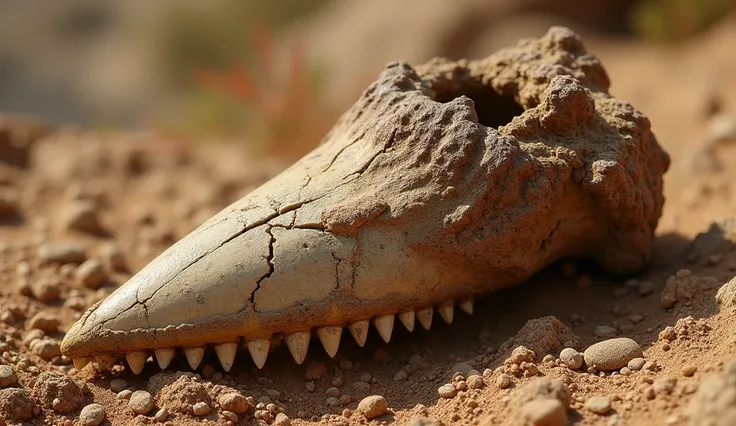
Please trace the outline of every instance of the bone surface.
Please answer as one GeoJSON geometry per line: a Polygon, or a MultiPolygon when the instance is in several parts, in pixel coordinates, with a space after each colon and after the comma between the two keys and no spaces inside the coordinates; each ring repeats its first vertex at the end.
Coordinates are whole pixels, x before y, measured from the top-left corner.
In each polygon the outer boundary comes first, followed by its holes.
{"type": "MultiPolygon", "coordinates": [[[[320,145],[288,169],[229,206],[175,244],[90,310],[69,330],[62,343],[62,353],[72,358],[97,356],[106,366],[111,362],[107,355],[182,348],[191,368],[198,368],[206,347],[245,340],[255,363],[262,367],[270,347],[263,340],[282,334],[296,362],[304,362],[312,329],[348,326],[358,345],[364,345],[371,323],[388,342],[396,314],[411,311],[425,330],[432,326],[433,309],[450,324],[455,306],[472,313],[471,297],[518,284],[562,257],[588,258],[613,274],[638,272],[650,259],[654,233],[663,205],[662,176],[669,167],[669,157],[659,146],[646,117],[629,104],[608,94],[609,79],[598,58],[587,52],[580,38],[567,28],[553,27],[542,38],[525,40],[480,60],[434,60],[416,67],[400,62],[390,64],[327,134],[320,145]]],[[[322,342],[331,356],[340,338],[323,331],[322,342]]],[[[232,344],[217,352],[227,365],[235,354],[232,344]]],[[[163,357],[155,354],[162,367],[170,362],[167,351],[163,357]]],[[[409,327],[409,317],[399,317],[409,327]]]]}

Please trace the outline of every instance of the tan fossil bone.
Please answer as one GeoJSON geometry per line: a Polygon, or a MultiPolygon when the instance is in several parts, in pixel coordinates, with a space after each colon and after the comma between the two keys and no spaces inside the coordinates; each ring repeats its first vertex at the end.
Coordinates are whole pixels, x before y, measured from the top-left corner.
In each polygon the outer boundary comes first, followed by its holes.
{"type": "Polygon", "coordinates": [[[452,323],[455,305],[471,313],[473,296],[520,283],[550,263],[564,257],[590,258],[612,273],[630,273],[646,265],[663,204],[662,179],[670,160],[655,140],[648,119],[629,104],[608,94],[609,78],[597,58],[586,51],[579,37],[567,28],[553,26],[544,37],[522,41],[481,60],[433,60],[415,69],[404,63],[391,64],[342,117],[319,146],[287,170],[228,207],[159,256],[106,299],[91,308],[67,333],[61,351],[81,364],[93,356],[107,368],[115,355],[127,354],[134,373],[140,370],[152,350],[162,368],[169,364],[176,348],[182,348],[191,368],[198,368],[206,347],[214,346],[226,370],[233,364],[236,349],[247,347],[259,368],[265,364],[272,339],[282,336],[297,363],[304,361],[314,329],[331,357],[336,353],[344,326],[362,347],[372,323],[386,342],[391,338],[395,314],[410,331],[416,322],[429,330],[435,309],[444,322],[452,323]]]}

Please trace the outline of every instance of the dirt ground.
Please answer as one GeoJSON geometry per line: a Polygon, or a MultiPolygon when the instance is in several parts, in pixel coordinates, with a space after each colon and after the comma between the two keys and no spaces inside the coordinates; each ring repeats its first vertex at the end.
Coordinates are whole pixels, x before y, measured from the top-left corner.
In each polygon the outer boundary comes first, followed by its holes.
{"type": "Polygon", "coordinates": [[[649,117],[658,138],[673,160],[665,179],[666,203],[651,267],[635,277],[610,277],[585,262],[567,261],[539,273],[527,284],[477,300],[473,316],[457,311],[453,325],[434,321],[432,330],[408,332],[398,326],[388,345],[373,330],[364,349],[345,336],[336,359],[329,359],[315,341],[303,366],[295,365],[285,347],[275,349],[263,370],[257,370],[245,352],[240,350],[231,374],[221,374],[215,354],[209,352],[197,376],[174,373],[190,371],[179,355],[165,374],[150,362],[139,377],[119,368],[104,376],[87,366],[79,373],[57,349],[66,329],[89,307],[204,220],[281,170],[286,164],[250,158],[239,144],[202,145],[192,148],[147,133],[124,134],[67,129],[36,140],[43,129],[8,118],[0,122],[0,318],[0,366],[9,365],[15,373],[0,373],[0,410],[7,424],[82,424],[80,409],[95,402],[103,406],[107,424],[253,424],[257,423],[402,424],[523,424],[517,419],[530,385],[544,376],[561,380],[570,394],[568,416],[571,425],[641,425],[730,424],[736,404],[726,399],[721,407],[711,408],[708,396],[718,378],[727,377],[729,359],[736,355],[735,312],[716,303],[716,291],[736,274],[736,225],[727,222],[695,240],[714,223],[734,215],[736,172],[729,167],[736,159],[736,58],[732,53],[736,23],[733,19],[677,49],[607,40],[588,40],[588,49],[601,58],[611,77],[613,95],[631,102],[649,117]],[[644,367],[604,373],[570,368],[557,358],[567,343],[580,351],[608,337],[630,337],[643,348],[644,367]],[[356,407],[368,395],[383,395],[389,406],[385,413],[369,421],[356,407]],[[145,415],[132,412],[128,390],[149,390],[156,406],[145,415]],[[509,351],[521,343],[537,351],[535,359],[514,363],[509,351]],[[247,397],[243,406],[226,410],[224,396],[236,392],[247,397]],[[210,414],[192,415],[192,405],[206,401],[210,414]],[[722,423],[705,423],[709,415],[722,423]]]}

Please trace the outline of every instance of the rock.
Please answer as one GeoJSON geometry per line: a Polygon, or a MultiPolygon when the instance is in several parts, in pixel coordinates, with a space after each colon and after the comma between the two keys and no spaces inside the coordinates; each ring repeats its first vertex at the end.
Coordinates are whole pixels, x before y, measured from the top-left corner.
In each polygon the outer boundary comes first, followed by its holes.
{"type": "Polygon", "coordinates": [[[194,415],[201,416],[203,416],[209,414],[211,410],[211,408],[208,403],[202,402],[198,402],[193,405],[193,411],[194,415]]]}
{"type": "Polygon", "coordinates": [[[249,408],[251,408],[246,397],[239,393],[235,392],[228,392],[219,396],[217,400],[219,404],[223,409],[239,414],[245,413],[249,408]]]}
{"type": "Polygon", "coordinates": [[[652,281],[647,280],[642,282],[641,283],[638,289],[638,291],[639,295],[643,297],[652,294],[656,288],[656,283],[652,281]]]}
{"type": "Polygon", "coordinates": [[[103,285],[107,279],[107,275],[102,265],[98,260],[90,259],[85,261],[76,269],[75,274],[76,279],[85,287],[93,289],[97,289],[103,285]]]}
{"type": "Polygon", "coordinates": [[[736,277],[732,278],[726,283],[720,287],[716,295],[716,300],[721,310],[727,309],[730,310],[736,309],[736,277]]]}
{"type": "Polygon", "coordinates": [[[290,419],[286,414],[282,413],[278,413],[275,418],[274,422],[274,426],[291,426],[291,421],[290,419]]]}
{"type": "Polygon", "coordinates": [[[50,408],[59,413],[69,413],[80,408],[84,402],[84,396],[81,387],[69,377],[60,373],[44,372],[39,375],[33,388],[33,396],[40,401],[43,408],[50,408]]]}
{"type": "Polygon", "coordinates": [[[558,399],[546,398],[529,401],[520,408],[518,416],[523,420],[525,425],[534,426],[564,426],[568,425],[567,409],[563,405],[558,399]]]}
{"type": "Polygon", "coordinates": [[[40,301],[47,304],[54,302],[58,299],[60,292],[60,286],[59,282],[52,280],[41,280],[31,285],[30,289],[33,296],[40,301]]]}
{"type": "Polygon", "coordinates": [[[564,348],[560,353],[559,357],[562,362],[572,370],[576,370],[582,367],[583,361],[583,355],[579,353],[576,349],[570,348],[564,348]]]}
{"type": "Polygon", "coordinates": [[[113,392],[117,393],[121,391],[126,389],[128,386],[128,382],[123,379],[118,379],[120,378],[111,380],[110,385],[110,390],[113,392]]]}
{"type": "Polygon", "coordinates": [[[133,392],[128,402],[128,406],[134,413],[139,414],[148,414],[154,407],[154,400],[152,396],[149,392],[142,390],[138,390],[133,392]]]}
{"type": "Polygon", "coordinates": [[[451,384],[444,384],[438,388],[438,395],[443,398],[453,398],[457,393],[457,391],[455,387],[451,384]]]}
{"type": "Polygon", "coordinates": [[[382,415],[386,413],[388,409],[388,404],[386,400],[383,396],[377,395],[374,395],[363,398],[358,405],[358,411],[363,414],[366,418],[371,419],[382,415]]]}
{"type": "Polygon", "coordinates": [[[485,384],[482,377],[479,375],[475,374],[470,376],[466,379],[467,386],[471,389],[479,389],[484,388],[485,384]]]}
{"type": "Polygon", "coordinates": [[[103,247],[102,253],[103,259],[107,263],[109,268],[114,271],[121,272],[128,272],[127,263],[125,257],[123,253],[117,245],[109,244],[103,247]]]}
{"type": "Polygon", "coordinates": [[[502,344],[499,353],[507,353],[512,347],[523,346],[534,352],[534,359],[526,362],[533,362],[537,356],[541,359],[545,354],[556,353],[563,347],[568,346],[575,346],[579,344],[579,338],[566,326],[554,316],[548,316],[540,318],[529,320],[514,336],[502,344]]]}
{"type": "Polygon", "coordinates": [[[0,388],[5,388],[10,386],[14,386],[18,381],[18,377],[16,373],[12,367],[7,365],[0,365],[0,388]]]}
{"type": "Polygon", "coordinates": [[[106,412],[103,406],[97,403],[93,403],[85,406],[82,410],[79,416],[81,426],[97,426],[101,424],[105,418],[106,412]]]}
{"type": "Polygon", "coordinates": [[[534,351],[531,350],[524,346],[519,346],[514,349],[509,357],[505,360],[505,364],[515,364],[519,365],[525,362],[533,362],[536,355],[534,351]]]}
{"type": "MultiPolygon", "coordinates": [[[[159,409],[154,416],[155,420],[161,423],[166,422],[167,418],[168,420],[169,414],[168,410],[166,407],[159,409]]],[[[224,411],[223,414],[227,412],[229,411],[224,411]]],[[[236,418],[237,420],[237,415],[236,418]]]]}
{"type": "Polygon", "coordinates": [[[596,336],[602,338],[607,339],[615,337],[618,334],[616,329],[612,327],[603,325],[595,328],[594,333],[596,336]]]}
{"type": "Polygon", "coordinates": [[[41,311],[35,315],[29,320],[28,324],[28,328],[33,329],[37,329],[41,330],[46,333],[50,334],[54,333],[58,331],[60,324],[59,316],[47,311],[41,311]]]}
{"type": "Polygon", "coordinates": [[[23,422],[28,420],[35,416],[39,411],[38,407],[31,396],[23,389],[15,388],[10,388],[6,389],[0,389],[0,416],[4,417],[6,421],[17,422],[23,422]]]}
{"type": "Polygon", "coordinates": [[[646,363],[646,359],[639,357],[635,357],[637,358],[634,358],[628,362],[627,367],[633,371],[638,371],[642,369],[646,363]]]}
{"type": "Polygon", "coordinates": [[[454,365],[449,372],[448,379],[453,379],[458,373],[464,377],[468,377],[470,371],[474,370],[474,367],[467,363],[463,362],[454,365]]]}
{"type": "Polygon", "coordinates": [[[61,355],[61,351],[59,342],[53,339],[49,338],[42,338],[44,339],[39,339],[32,342],[31,347],[32,352],[37,355],[41,358],[47,361],[51,360],[53,358],[61,355]]]}
{"type": "Polygon", "coordinates": [[[512,383],[512,376],[508,375],[509,374],[501,373],[503,374],[499,375],[495,381],[495,385],[500,389],[505,389],[509,387],[512,383]]]}
{"type": "Polygon", "coordinates": [[[584,351],[584,360],[587,365],[601,371],[607,371],[618,370],[623,367],[627,366],[628,362],[637,357],[641,357],[643,354],[642,350],[638,343],[629,338],[614,338],[593,344],[584,351]]]}
{"type": "Polygon", "coordinates": [[[736,358],[731,358],[726,364],[722,372],[712,373],[703,377],[697,390],[691,399],[686,411],[692,426],[730,426],[736,424],[736,358]]]}
{"type": "Polygon", "coordinates": [[[68,263],[79,264],[86,260],[86,255],[85,250],[81,247],[71,243],[56,242],[54,243],[45,243],[40,245],[37,251],[37,255],[41,262],[45,264],[64,264],[68,263]]]}
{"type": "Polygon", "coordinates": [[[702,278],[691,273],[691,271],[686,269],[681,269],[674,275],[668,278],[660,297],[661,305],[665,308],[671,308],[678,302],[692,300],[695,295],[707,290],[713,288],[717,285],[717,280],[712,277],[702,278]]]}
{"type": "Polygon", "coordinates": [[[585,403],[585,408],[592,412],[600,415],[604,415],[608,413],[611,409],[611,403],[609,398],[604,396],[594,396],[587,399],[585,403]]]}
{"type": "Polygon", "coordinates": [[[690,246],[688,254],[688,260],[702,264],[705,264],[710,256],[725,253],[736,248],[736,216],[732,216],[711,224],[707,232],[697,235],[690,246]]]}
{"type": "Polygon", "coordinates": [[[103,231],[98,216],[99,209],[96,203],[89,201],[80,200],[76,201],[69,205],[63,215],[63,220],[66,228],[70,230],[74,230],[87,233],[97,234],[103,231]]]}

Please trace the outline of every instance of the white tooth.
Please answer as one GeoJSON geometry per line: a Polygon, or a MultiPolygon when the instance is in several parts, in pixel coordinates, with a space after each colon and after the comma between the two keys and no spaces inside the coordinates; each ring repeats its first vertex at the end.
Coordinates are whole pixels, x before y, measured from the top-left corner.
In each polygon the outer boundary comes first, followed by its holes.
{"type": "Polygon", "coordinates": [[[368,334],[370,324],[369,320],[360,320],[349,324],[348,328],[359,346],[363,347],[366,341],[368,334]]]}
{"type": "Polygon", "coordinates": [[[441,303],[437,306],[437,310],[440,315],[447,324],[451,324],[453,322],[454,312],[454,301],[449,301],[441,303]]]}
{"type": "Polygon", "coordinates": [[[394,322],[394,314],[388,314],[373,318],[373,322],[380,335],[385,342],[388,343],[390,339],[392,333],[394,322]]]}
{"type": "Polygon", "coordinates": [[[215,351],[225,372],[229,372],[233,365],[235,358],[237,350],[238,344],[230,342],[231,343],[226,343],[218,344],[214,346],[215,351]]]}
{"type": "Polygon", "coordinates": [[[413,331],[415,323],[415,312],[412,310],[409,311],[401,312],[398,316],[400,320],[407,330],[411,332],[413,331]]]}
{"type": "Polygon", "coordinates": [[[427,308],[425,309],[421,309],[416,311],[416,317],[425,330],[429,330],[431,326],[432,322],[433,314],[433,308],[427,308]]]}
{"type": "Polygon", "coordinates": [[[260,369],[262,369],[266,361],[271,343],[271,338],[265,339],[247,340],[247,347],[256,366],[260,369]]]}
{"type": "Polygon", "coordinates": [[[303,332],[295,332],[286,335],[285,339],[288,347],[296,363],[301,364],[305,360],[311,337],[311,331],[305,331],[303,332]]]}
{"type": "Polygon", "coordinates": [[[473,299],[465,299],[467,300],[460,301],[459,304],[460,309],[467,313],[467,314],[472,315],[474,306],[473,305],[473,299]]]}
{"type": "Polygon", "coordinates": [[[317,333],[321,342],[327,353],[331,358],[334,358],[338,350],[340,342],[342,330],[342,326],[325,326],[317,329],[317,333]]]}
{"type": "Polygon", "coordinates": [[[110,371],[115,363],[115,358],[111,355],[105,354],[101,355],[95,356],[95,360],[98,366],[101,371],[110,371]]]}
{"type": "Polygon", "coordinates": [[[155,357],[159,366],[162,370],[167,368],[173,358],[175,354],[175,348],[165,348],[163,349],[155,349],[154,351],[155,357]]]}
{"type": "Polygon", "coordinates": [[[145,365],[148,356],[147,352],[139,351],[135,351],[126,353],[126,359],[131,370],[136,376],[141,373],[145,365]]]}
{"type": "Polygon", "coordinates": [[[88,364],[92,361],[92,357],[79,357],[81,358],[76,358],[72,359],[74,367],[79,371],[80,371],[88,364]]]}
{"type": "Polygon", "coordinates": [[[196,370],[201,362],[204,356],[205,348],[203,347],[188,347],[184,349],[184,353],[189,365],[192,370],[196,370]]]}

